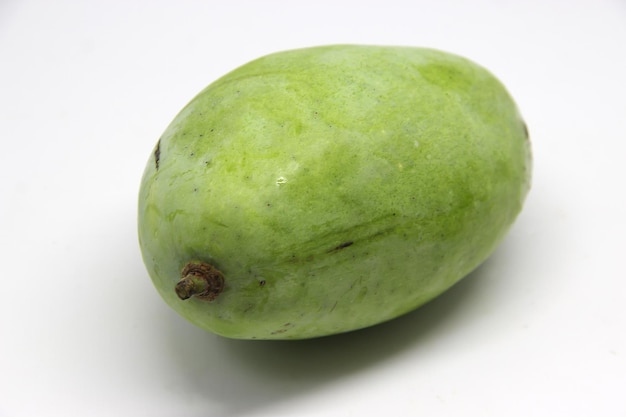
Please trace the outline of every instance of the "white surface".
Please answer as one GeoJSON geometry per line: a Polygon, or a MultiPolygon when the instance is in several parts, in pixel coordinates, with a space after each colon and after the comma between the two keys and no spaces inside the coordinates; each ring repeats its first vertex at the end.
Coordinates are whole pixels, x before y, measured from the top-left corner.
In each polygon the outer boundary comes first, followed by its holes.
{"type": "Polygon", "coordinates": [[[479,416],[626,416],[626,219],[625,179],[626,169],[626,5],[620,1],[360,1],[283,2],[273,1],[0,1],[0,416],[479,416]],[[503,244],[486,264],[438,300],[398,320],[358,333],[297,343],[229,341],[192,327],[167,307],[154,290],[141,261],[136,238],[136,196],[142,171],[155,142],[175,114],[202,88],[231,69],[263,54],[290,48],[330,43],[366,43],[429,46],[465,55],[490,69],[505,83],[517,101],[530,128],[535,158],[534,184],[525,209],[503,244]]]}

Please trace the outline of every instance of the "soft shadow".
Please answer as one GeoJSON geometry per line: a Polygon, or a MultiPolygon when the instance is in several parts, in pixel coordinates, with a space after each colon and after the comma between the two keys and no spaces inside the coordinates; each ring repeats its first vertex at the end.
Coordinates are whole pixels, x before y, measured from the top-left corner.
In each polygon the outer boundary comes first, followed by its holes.
{"type": "Polygon", "coordinates": [[[195,400],[205,403],[211,415],[228,416],[241,416],[265,407],[303,395],[335,383],[342,378],[352,376],[397,355],[407,349],[419,349],[420,345],[437,336],[440,331],[453,328],[453,323],[480,297],[481,287],[486,284],[490,261],[488,261],[441,296],[413,312],[388,322],[369,328],[344,334],[302,341],[246,341],[225,339],[202,331],[176,317],[164,327],[163,334],[170,347],[177,369],[181,370],[188,385],[184,390],[190,390],[195,400]]]}

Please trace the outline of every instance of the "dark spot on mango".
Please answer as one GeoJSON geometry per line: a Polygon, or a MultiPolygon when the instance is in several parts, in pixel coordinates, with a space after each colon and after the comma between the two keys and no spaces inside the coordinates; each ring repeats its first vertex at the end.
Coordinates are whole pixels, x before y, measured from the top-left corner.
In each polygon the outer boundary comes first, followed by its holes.
{"type": "Polygon", "coordinates": [[[338,245],[334,248],[328,251],[328,253],[332,253],[337,252],[352,245],[353,245],[354,242],[352,241],[347,241],[338,245]]]}
{"type": "Polygon", "coordinates": [[[160,157],[160,139],[159,139],[156,146],[154,153],[155,161],[155,167],[158,172],[159,167],[160,157]]]}

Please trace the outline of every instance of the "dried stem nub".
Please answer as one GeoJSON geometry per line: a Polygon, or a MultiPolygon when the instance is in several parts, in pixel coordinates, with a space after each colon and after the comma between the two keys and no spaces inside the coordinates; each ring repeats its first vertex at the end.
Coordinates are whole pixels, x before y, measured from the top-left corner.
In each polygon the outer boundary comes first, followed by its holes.
{"type": "Polygon", "coordinates": [[[176,294],[181,300],[185,300],[193,296],[201,300],[212,301],[221,293],[224,287],[224,281],[223,274],[218,270],[208,263],[196,261],[193,261],[186,264],[182,270],[181,275],[181,280],[176,284],[175,289],[176,294]]]}

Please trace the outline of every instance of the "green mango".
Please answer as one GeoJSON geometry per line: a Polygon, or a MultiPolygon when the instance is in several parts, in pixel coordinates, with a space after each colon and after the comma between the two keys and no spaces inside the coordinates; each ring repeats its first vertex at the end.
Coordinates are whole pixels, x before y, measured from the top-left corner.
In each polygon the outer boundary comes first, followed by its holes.
{"type": "Polygon", "coordinates": [[[410,311],[436,297],[473,270],[492,253],[518,215],[530,186],[531,154],[527,130],[516,105],[502,84],[488,71],[465,58],[432,49],[354,45],[333,45],[280,52],[262,57],[232,71],[203,90],[175,117],[154,148],[143,175],[139,195],[138,230],[143,259],[155,286],[168,305],[197,326],[226,337],[245,339],[304,339],[350,331],[387,321],[410,311]]]}

